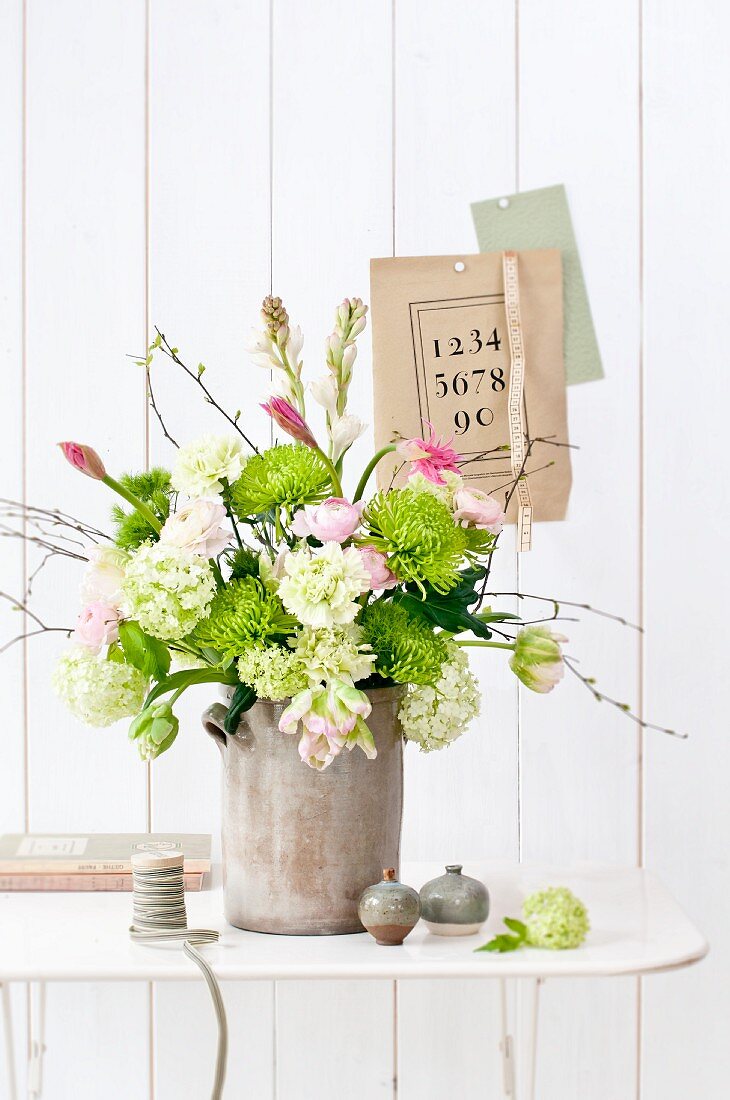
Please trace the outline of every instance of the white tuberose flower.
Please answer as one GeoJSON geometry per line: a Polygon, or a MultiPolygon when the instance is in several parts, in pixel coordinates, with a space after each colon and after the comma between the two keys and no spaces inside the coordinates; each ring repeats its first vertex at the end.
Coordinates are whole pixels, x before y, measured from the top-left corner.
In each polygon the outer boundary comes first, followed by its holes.
{"type": "Polygon", "coordinates": [[[345,414],[333,423],[330,432],[333,448],[332,459],[336,462],[352,444],[356,440],[365,432],[368,425],[353,414],[345,414]]]}
{"type": "Polygon", "coordinates": [[[287,554],[284,560],[284,576],[279,585],[279,594],[286,609],[304,624],[317,627],[329,627],[353,622],[358,612],[357,596],[369,589],[370,579],[357,548],[351,547],[345,549],[337,542],[329,542],[313,552],[307,548],[287,554]]]}
{"type": "Polygon", "coordinates": [[[162,528],[159,541],[164,544],[189,550],[207,558],[215,557],[232,542],[233,532],[221,526],[226,516],[225,508],[219,501],[199,499],[169,516],[162,528]]]}
{"type": "Polygon", "coordinates": [[[206,435],[178,450],[171,481],[174,489],[191,497],[204,497],[220,493],[223,487],[222,478],[232,484],[240,476],[244,460],[240,442],[233,438],[206,435]]]}

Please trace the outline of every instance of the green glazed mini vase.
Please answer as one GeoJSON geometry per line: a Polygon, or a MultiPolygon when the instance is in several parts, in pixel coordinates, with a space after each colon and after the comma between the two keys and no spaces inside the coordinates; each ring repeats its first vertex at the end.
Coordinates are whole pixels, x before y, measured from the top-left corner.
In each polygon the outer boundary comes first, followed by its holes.
{"type": "Polygon", "coordinates": [[[406,937],[416,925],[420,916],[420,903],[418,893],[412,888],[397,881],[395,868],[385,868],[382,881],[367,888],[360,897],[358,912],[360,920],[379,945],[388,946],[401,945],[406,937]]]}
{"type": "Polygon", "coordinates": [[[420,891],[421,913],[428,928],[432,933],[445,936],[471,935],[477,932],[489,915],[489,894],[484,884],[461,873],[463,865],[447,865],[445,874],[426,883],[420,891]]]}

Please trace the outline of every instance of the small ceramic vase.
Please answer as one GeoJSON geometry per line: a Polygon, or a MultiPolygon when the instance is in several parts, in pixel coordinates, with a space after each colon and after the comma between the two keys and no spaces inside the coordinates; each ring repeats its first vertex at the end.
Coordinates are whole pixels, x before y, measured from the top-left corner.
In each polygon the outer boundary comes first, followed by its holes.
{"type": "Polygon", "coordinates": [[[489,911],[489,896],[486,887],[480,882],[462,874],[462,865],[447,865],[445,874],[426,883],[420,891],[421,913],[429,930],[435,934],[447,936],[469,935],[476,933],[487,918],[489,911]]]}
{"type": "Polygon", "coordinates": [[[358,912],[361,922],[379,945],[401,945],[406,937],[414,928],[420,917],[420,903],[418,893],[413,889],[397,881],[394,867],[383,870],[383,881],[367,888],[360,897],[358,912]]]}

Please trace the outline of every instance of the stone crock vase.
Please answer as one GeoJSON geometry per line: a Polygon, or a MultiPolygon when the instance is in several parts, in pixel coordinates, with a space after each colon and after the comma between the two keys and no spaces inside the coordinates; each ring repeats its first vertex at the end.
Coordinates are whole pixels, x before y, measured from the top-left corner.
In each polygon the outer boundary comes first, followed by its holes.
{"type": "MultiPolygon", "coordinates": [[[[298,737],[280,733],[278,722],[289,700],[278,702],[260,700],[242,716],[236,734],[226,734],[223,727],[227,706],[219,702],[208,708],[202,718],[204,728],[217,741],[223,760],[223,796],[222,837],[225,917],[232,925],[252,931],[296,935],[330,935],[360,932],[364,929],[358,917],[358,901],[365,887],[377,879],[384,864],[399,868],[403,789],[403,739],[397,715],[404,688],[388,686],[367,692],[373,708],[367,721],[374,738],[378,757],[369,761],[361,749],[343,750],[324,771],[314,770],[301,761],[297,749],[298,737]]],[[[222,697],[229,701],[234,689],[222,687],[222,697]]]]}
{"type": "Polygon", "coordinates": [[[477,932],[487,918],[489,911],[489,896],[486,887],[480,882],[462,874],[462,865],[447,865],[445,874],[426,883],[420,890],[421,914],[431,933],[447,936],[469,935],[477,932]]]}
{"type": "Polygon", "coordinates": [[[382,881],[367,888],[362,894],[359,904],[359,917],[366,929],[375,939],[379,945],[401,945],[406,937],[416,925],[420,916],[420,903],[418,893],[413,889],[397,881],[395,868],[384,868],[382,881]]]}

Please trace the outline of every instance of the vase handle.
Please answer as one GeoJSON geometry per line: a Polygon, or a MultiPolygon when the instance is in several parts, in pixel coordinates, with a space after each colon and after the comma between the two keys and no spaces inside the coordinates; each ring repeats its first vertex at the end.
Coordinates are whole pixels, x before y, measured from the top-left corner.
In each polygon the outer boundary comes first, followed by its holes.
{"type": "Polygon", "coordinates": [[[205,710],[201,717],[202,725],[205,730],[213,739],[217,744],[223,756],[227,746],[227,735],[224,726],[224,722],[227,712],[227,708],[220,703],[214,703],[205,710]]]}

